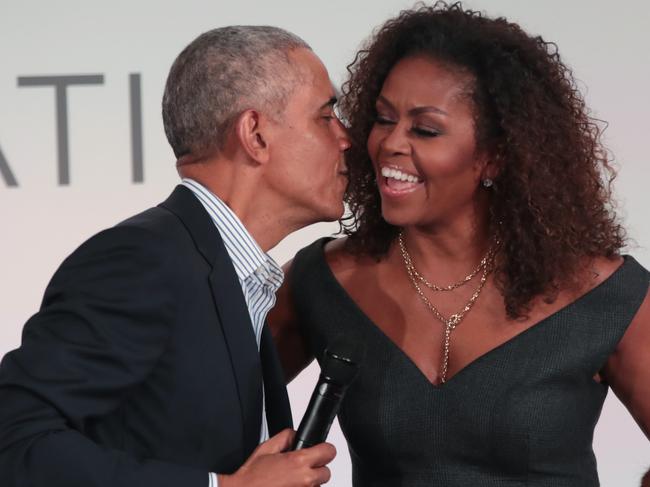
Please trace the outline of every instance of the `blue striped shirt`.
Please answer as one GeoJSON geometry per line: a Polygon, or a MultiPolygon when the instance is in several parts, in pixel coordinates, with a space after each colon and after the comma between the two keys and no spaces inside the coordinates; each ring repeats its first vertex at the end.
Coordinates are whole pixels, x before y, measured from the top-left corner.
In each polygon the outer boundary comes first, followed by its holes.
{"type": "MultiPolygon", "coordinates": [[[[199,183],[191,179],[185,178],[181,183],[191,190],[206,210],[220,233],[226,249],[231,259],[245,298],[259,351],[261,336],[267,313],[274,306],[276,299],[276,292],[283,280],[283,271],[273,259],[261,249],[236,215],[222,200],[199,183]]],[[[269,436],[263,394],[262,421],[260,436],[260,442],[265,441],[269,436]]],[[[210,486],[216,480],[210,477],[210,486]]]]}

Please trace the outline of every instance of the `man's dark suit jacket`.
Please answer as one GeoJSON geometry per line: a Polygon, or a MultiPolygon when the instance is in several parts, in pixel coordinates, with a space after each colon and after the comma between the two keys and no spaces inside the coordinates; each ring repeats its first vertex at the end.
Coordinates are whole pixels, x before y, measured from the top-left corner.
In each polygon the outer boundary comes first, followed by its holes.
{"type": "Polygon", "coordinates": [[[237,469],[259,443],[262,409],[262,385],[264,380],[269,428],[271,435],[292,424],[284,380],[269,331],[265,328],[259,354],[250,319],[236,272],[214,223],[190,190],[179,185],[165,202],[93,237],[66,259],[49,283],[40,311],[26,323],[20,348],[7,354],[0,365],[0,486],[93,487],[207,487],[208,471],[228,473],[237,469]]]}

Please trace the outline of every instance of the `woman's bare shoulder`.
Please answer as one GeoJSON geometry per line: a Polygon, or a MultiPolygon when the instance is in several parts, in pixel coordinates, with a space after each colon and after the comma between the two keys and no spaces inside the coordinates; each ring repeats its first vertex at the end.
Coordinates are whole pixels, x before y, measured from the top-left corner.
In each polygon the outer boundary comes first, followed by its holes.
{"type": "Polygon", "coordinates": [[[344,281],[348,278],[356,274],[370,272],[377,265],[377,260],[367,256],[358,255],[351,253],[347,245],[348,241],[348,237],[340,237],[327,242],[324,249],[325,259],[333,273],[339,281],[344,281]]]}
{"type": "Polygon", "coordinates": [[[573,282],[568,285],[560,294],[567,303],[575,300],[597,287],[615,274],[623,264],[624,260],[622,256],[604,257],[606,256],[599,256],[586,258],[573,277],[573,282]]]}
{"type": "Polygon", "coordinates": [[[592,285],[598,285],[610,277],[623,265],[624,261],[623,256],[605,257],[595,257],[591,263],[590,268],[593,280],[592,285]]]}

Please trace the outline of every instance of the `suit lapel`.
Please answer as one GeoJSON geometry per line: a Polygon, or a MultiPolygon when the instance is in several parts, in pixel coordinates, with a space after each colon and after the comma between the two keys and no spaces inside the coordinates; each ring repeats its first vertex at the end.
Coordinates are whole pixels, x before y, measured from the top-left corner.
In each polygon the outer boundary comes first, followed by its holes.
{"type": "Polygon", "coordinates": [[[222,329],[230,354],[230,359],[237,384],[243,420],[243,428],[245,451],[243,457],[247,458],[259,442],[262,410],[262,375],[260,359],[250,318],[238,279],[227,252],[224,247],[222,256],[216,262],[210,277],[210,283],[219,316],[222,329]]]}
{"type": "Polygon", "coordinates": [[[265,324],[262,334],[260,350],[264,380],[267,420],[269,428],[269,434],[272,436],[280,431],[293,425],[285,378],[270,331],[265,324]]]}
{"type": "Polygon", "coordinates": [[[242,418],[244,452],[242,452],[242,464],[259,442],[262,408],[262,375],[260,359],[249,314],[238,278],[229,255],[214,223],[201,204],[188,188],[179,185],[165,202],[160,205],[178,216],[194,239],[198,250],[212,267],[209,281],[219,320],[229,353],[234,377],[236,381],[242,418]]]}

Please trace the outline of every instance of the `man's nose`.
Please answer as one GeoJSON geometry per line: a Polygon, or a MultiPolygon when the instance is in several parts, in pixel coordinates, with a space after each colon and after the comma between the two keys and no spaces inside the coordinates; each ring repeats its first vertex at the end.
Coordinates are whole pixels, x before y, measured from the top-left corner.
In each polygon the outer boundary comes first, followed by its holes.
{"type": "Polygon", "coordinates": [[[336,134],[337,140],[339,144],[340,151],[343,152],[349,149],[351,145],[351,140],[349,136],[348,131],[344,124],[340,120],[337,116],[336,121],[336,134]]]}
{"type": "Polygon", "coordinates": [[[347,129],[341,121],[337,117],[337,122],[338,138],[340,150],[343,152],[349,149],[351,145],[351,140],[348,133],[347,129]]]}

